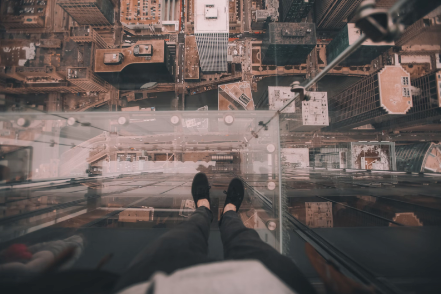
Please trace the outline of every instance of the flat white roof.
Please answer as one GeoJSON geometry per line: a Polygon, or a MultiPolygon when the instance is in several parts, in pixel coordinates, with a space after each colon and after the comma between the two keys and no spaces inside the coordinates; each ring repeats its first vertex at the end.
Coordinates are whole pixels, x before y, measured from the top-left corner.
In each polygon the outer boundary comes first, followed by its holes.
{"type": "Polygon", "coordinates": [[[328,103],[327,92],[309,92],[310,100],[308,101],[302,101],[302,118],[304,126],[318,126],[322,127],[330,125],[329,124],[328,107],[328,103]]]}
{"type": "MultiPolygon", "coordinates": [[[[295,93],[291,92],[291,87],[275,86],[269,86],[268,88],[269,110],[278,110],[288,103],[288,102],[294,98],[295,94],[295,93]]],[[[292,102],[287,108],[282,111],[282,113],[295,113],[295,102],[292,102]]]]}
{"type": "Polygon", "coordinates": [[[202,33],[229,33],[229,19],[228,15],[229,11],[229,4],[228,0],[195,0],[195,25],[194,30],[195,34],[202,33]]]}

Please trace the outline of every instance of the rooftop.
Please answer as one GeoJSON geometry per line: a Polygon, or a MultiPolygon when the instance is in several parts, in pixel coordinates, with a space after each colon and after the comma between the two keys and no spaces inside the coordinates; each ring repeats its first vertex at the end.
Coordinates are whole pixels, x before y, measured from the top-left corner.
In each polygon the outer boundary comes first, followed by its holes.
{"type": "Polygon", "coordinates": [[[96,50],[95,65],[95,72],[117,72],[121,71],[128,65],[136,63],[144,63],[148,64],[153,63],[165,63],[165,42],[162,40],[150,40],[148,41],[141,41],[134,44],[130,47],[113,49],[100,49],[96,50]],[[143,54],[135,55],[136,45],[139,48],[146,47],[141,45],[151,45],[153,51],[151,55],[143,54]],[[123,55],[123,59],[121,63],[109,64],[104,64],[104,60],[110,56],[118,57],[120,53],[123,55]]]}
{"type": "Polygon", "coordinates": [[[89,36],[91,33],[91,27],[87,25],[82,26],[72,27],[71,26],[70,35],[71,36],[89,36]]]}
{"type": "Polygon", "coordinates": [[[236,82],[238,83],[234,83],[219,85],[218,92],[219,110],[254,110],[254,102],[252,96],[251,88],[249,82],[236,82]]]}
{"type": "Polygon", "coordinates": [[[87,74],[88,70],[87,68],[68,68],[67,73],[68,74],[67,79],[83,79],[87,78],[87,74]]]}
{"type": "MultiPolygon", "coordinates": [[[[295,93],[291,92],[291,88],[289,87],[277,87],[269,86],[268,88],[268,92],[269,110],[279,110],[291,100],[294,98],[295,93]]],[[[291,103],[291,105],[286,108],[282,113],[294,113],[295,111],[295,103],[291,103]]]]}
{"type": "MultiPolygon", "coordinates": [[[[129,26],[138,25],[150,25],[157,24],[161,18],[161,6],[160,8],[161,1],[154,1],[156,2],[145,0],[122,0],[120,5],[120,12],[121,10],[120,19],[121,23],[129,26]]],[[[165,13],[165,9],[163,6],[162,9],[165,13]]]]}
{"type": "Polygon", "coordinates": [[[270,23],[269,25],[267,34],[269,34],[269,42],[273,44],[293,44],[316,45],[316,31],[314,23],[270,23]]]}
{"type": "Polygon", "coordinates": [[[400,65],[396,66],[385,66],[378,74],[379,89],[381,106],[390,114],[406,114],[409,109],[413,106],[410,85],[411,85],[410,76],[400,65]]]}
{"type": "Polygon", "coordinates": [[[0,61],[2,66],[24,66],[27,61],[35,59],[36,55],[35,51],[36,51],[35,43],[28,40],[2,40],[0,43],[1,50],[0,51],[0,61]]]}
{"type": "Polygon", "coordinates": [[[196,40],[195,36],[187,36],[185,39],[185,58],[184,75],[184,79],[199,79],[199,55],[197,49],[196,40]]]}
{"type": "Polygon", "coordinates": [[[209,33],[213,32],[220,33],[229,33],[229,24],[228,11],[229,5],[228,0],[195,0],[195,25],[194,30],[196,34],[201,33],[209,33]]]}
{"type": "Polygon", "coordinates": [[[46,7],[47,1],[18,1],[9,0],[1,2],[1,12],[0,23],[2,23],[7,27],[12,29],[16,28],[31,27],[44,27],[44,20],[46,17],[46,7]]]}

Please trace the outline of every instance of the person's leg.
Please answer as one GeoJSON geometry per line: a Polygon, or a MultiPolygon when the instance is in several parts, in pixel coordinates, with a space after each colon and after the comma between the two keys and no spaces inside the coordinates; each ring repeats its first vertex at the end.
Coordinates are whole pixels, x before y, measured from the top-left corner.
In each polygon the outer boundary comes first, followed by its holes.
{"type": "Polygon", "coordinates": [[[208,240],[210,225],[212,218],[212,214],[210,210],[202,206],[197,208],[190,218],[164,234],[143,250],[136,257],[131,263],[128,270],[121,276],[115,288],[116,292],[128,286],[148,280],[155,272],[160,271],[169,274],[179,269],[188,267],[194,265],[212,261],[207,257],[208,249],[208,240]]]}
{"type": "Polygon", "coordinates": [[[277,276],[289,286],[300,294],[307,293],[315,293],[315,291],[304,275],[300,271],[293,261],[287,257],[282,255],[270,245],[261,240],[256,231],[245,227],[238,214],[234,211],[227,211],[222,217],[220,228],[221,236],[224,248],[224,255],[225,259],[233,259],[237,260],[248,259],[254,259],[258,260],[268,268],[271,272],[277,276]]]}
{"type": "Polygon", "coordinates": [[[192,193],[197,208],[193,214],[188,219],[164,234],[138,254],[129,266],[129,268],[121,277],[115,287],[115,292],[134,284],[146,281],[156,272],[159,271],[169,274],[179,269],[199,264],[214,261],[207,257],[208,249],[208,240],[211,222],[213,218],[210,208],[209,191],[208,181],[206,177],[202,179],[199,173],[193,182],[192,193]],[[203,186],[193,191],[196,181],[196,186],[203,186]]]}
{"type": "Polygon", "coordinates": [[[225,259],[241,260],[248,259],[253,259],[258,260],[264,264],[269,270],[283,281],[294,290],[301,294],[308,293],[315,293],[314,289],[306,278],[301,272],[291,259],[281,254],[270,245],[262,241],[257,232],[252,229],[246,228],[236,211],[236,207],[240,207],[244,192],[238,182],[233,183],[234,179],[230,184],[223,215],[219,224],[224,250],[224,255],[225,259]],[[236,185],[236,189],[230,188],[232,184],[236,185]]]}

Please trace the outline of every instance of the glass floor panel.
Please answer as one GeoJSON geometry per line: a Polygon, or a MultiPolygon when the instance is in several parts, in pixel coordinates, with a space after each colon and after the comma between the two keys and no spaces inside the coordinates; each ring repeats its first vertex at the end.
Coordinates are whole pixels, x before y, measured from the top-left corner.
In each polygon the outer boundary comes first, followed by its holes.
{"type": "MultiPolygon", "coordinates": [[[[24,113],[6,114],[2,119],[10,132],[0,138],[3,154],[2,164],[9,168],[9,177],[4,180],[0,189],[2,208],[0,222],[0,240],[2,247],[17,242],[29,244],[65,238],[78,233],[84,238],[85,252],[78,263],[78,267],[95,267],[88,247],[106,246],[105,238],[114,238],[120,231],[132,233],[125,238],[127,242],[138,242],[140,238],[147,244],[144,234],[147,229],[152,234],[150,240],[155,239],[166,230],[174,227],[187,218],[195,208],[191,193],[192,179],[197,172],[203,172],[208,175],[211,186],[212,209],[215,220],[211,229],[218,232],[217,222],[221,215],[229,182],[234,176],[246,181],[246,198],[241,207],[240,216],[247,227],[255,229],[264,241],[280,251],[283,232],[280,213],[279,136],[278,118],[271,121],[267,130],[261,130],[260,121],[267,121],[275,115],[271,111],[248,112],[221,112],[198,111],[188,112],[61,113],[57,114],[24,113]],[[89,230],[98,230],[107,237],[99,240],[89,234],[89,230]]],[[[126,244],[116,252],[110,252],[116,256],[113,267],[124,259],[128,263],[126,244]]],[[[213,254],[222,258],[219,248],[213,254]]],[[[139,244],[137,251],[131,250],[133,257],[141,248],[139,244]]]]}
{"type": "MultiPolygon", "coordinates": [[[[229,182],[233,177],[240,177],[246,185],[246,196],[239,215],[246,226],[257,231],[262,240],[293,259],[312,282],[319,282],[317,274],[303,249],[308,242],[322,255],[336,261],[350,277],[353,269],[360,268],[397,290],[410,286],[436,284],[440,257],[435,248],[439,245],[439,230],[441,219],[440,176],[433,173],[422,174],[357,168],[356,161],[341,164],[341,152],[347,152],[348,159],[357,144],[334,144],[320,150],[311,148],[308,154],[295,163],[285,157],[296,151],[283,141],[285,131],[283,127],[284,119],[269,111],[227,112],[177,112],[68,113],[52,114],[24,113],[6,114],[1,118],[10,133],[3,133],[0,139],[2,154],[1,164],[9,168],[8,177],[1,184],[0,250],[16,243],[33,244],[79,236],[84,240],[84,251],[73,266],[74,269],[94,268],[109,255],[113,258],[102,268],[120,274],[145,246],[187,218],[195,208],[190,191],[193,175],[204,171],[210,178],[213,220],[209,242],[209,256],[221,260],[223,256],[218,225],[229,182]],[[259,123],[269,121],[267,130],[259,123]],[[343,263],[347,257],[352,262],[343,263]]],[[[385,150],[394,150],[392,144],[385,144],[385,150]]],[[[309,144],[306,138],[302,144],[309,144]]]]}

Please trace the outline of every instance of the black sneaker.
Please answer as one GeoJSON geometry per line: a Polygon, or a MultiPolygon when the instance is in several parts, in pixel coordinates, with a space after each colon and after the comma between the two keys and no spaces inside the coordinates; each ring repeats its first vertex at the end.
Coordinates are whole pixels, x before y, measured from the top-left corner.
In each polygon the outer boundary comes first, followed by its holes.
{"type": "Polygon", "coordinates": [[[224,191],[227,195],[224,206],[224,209],[226,205],[231,203],[231,204],[235,205],[236,209],[236,212],[239,211],[240,206],[244,198],[245,192],[243,182],[238,178],[234,178],[230,183],[228,189],[228,191],[224,191]]]}
{"type": "Polygon", "coordinates": [[[207,176],[203,172],[196,174],[193,180],[192,185],[191,191],[195,204],[196,209],[198,200],[203,199],[207,199],[211,205],[209,194],[209,190],[210,188],[207,176]]]}

